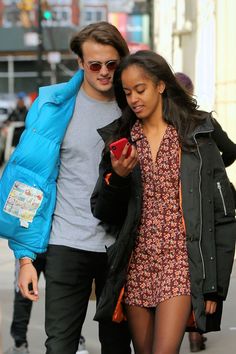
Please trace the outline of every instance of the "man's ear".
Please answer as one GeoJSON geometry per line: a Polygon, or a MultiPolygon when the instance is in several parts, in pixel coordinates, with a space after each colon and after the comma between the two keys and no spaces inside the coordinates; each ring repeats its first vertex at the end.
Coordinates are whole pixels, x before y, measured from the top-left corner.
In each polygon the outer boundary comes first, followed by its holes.
{"type": "Polygon", "coordinates": [[[82,59],[79,57],[78,58],[78,64],[80,69],[83,69],[84,67],[82,59]]]}

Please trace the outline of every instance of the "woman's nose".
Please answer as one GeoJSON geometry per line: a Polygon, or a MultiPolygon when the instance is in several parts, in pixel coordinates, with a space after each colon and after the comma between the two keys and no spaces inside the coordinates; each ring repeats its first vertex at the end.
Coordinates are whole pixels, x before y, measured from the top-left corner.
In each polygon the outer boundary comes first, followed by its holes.
{"type": "Polygon", "coordinates": [[[130,101],[133,105],[133,103],[137,102],[138,98],[136,94],[134,93],[132,93],[129,98],[130,98],[130,101]]]}

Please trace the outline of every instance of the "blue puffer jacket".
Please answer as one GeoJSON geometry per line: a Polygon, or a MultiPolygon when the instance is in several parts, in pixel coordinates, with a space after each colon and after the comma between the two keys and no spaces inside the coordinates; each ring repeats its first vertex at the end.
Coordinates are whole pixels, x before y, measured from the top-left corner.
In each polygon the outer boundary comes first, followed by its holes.
{"type": "Polygon", "coordinates": [[[56,181],[58,174],[60,162],[60,147],[69,122],[73,114],[77,94],[83,80],[83,70],[77,72],[69,82],[40,88],[38,97],[33,104],[27,116],[26,123],[26,127],[22,135],[19,143],[6,166],[0,181],[0,231],[1,237],[8,239],[10,248],[13,250],[16,258],[27,256],[35,259],[35,254],[45,252],[48,244],[56,198],[56,181]]]}

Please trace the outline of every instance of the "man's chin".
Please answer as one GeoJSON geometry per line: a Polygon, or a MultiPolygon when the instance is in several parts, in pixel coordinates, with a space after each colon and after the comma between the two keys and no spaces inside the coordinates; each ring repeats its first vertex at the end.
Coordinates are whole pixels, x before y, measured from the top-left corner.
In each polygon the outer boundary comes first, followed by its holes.
{"type": "Polygon", "coordinates": [[[112,85],[110,84],[104,85],[100,84],[98,88],[100,91],[104,92],[108,92],[112,90],[112,85]]]}

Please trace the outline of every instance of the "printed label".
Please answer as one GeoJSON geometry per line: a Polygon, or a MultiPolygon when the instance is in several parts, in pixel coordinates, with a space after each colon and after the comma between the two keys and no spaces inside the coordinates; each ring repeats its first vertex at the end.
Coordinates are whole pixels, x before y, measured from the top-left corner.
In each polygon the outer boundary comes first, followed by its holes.
{"type": "Polygon", "coordinates": [[[35,187],[32,187],[21,182],[15,181],[13,186],[9,194],[3,210],[7,213],[16,217],[20,219],[21,221],[32,222],[35,215],[42,202],[43,198],[43,192],[35,187]]]}

